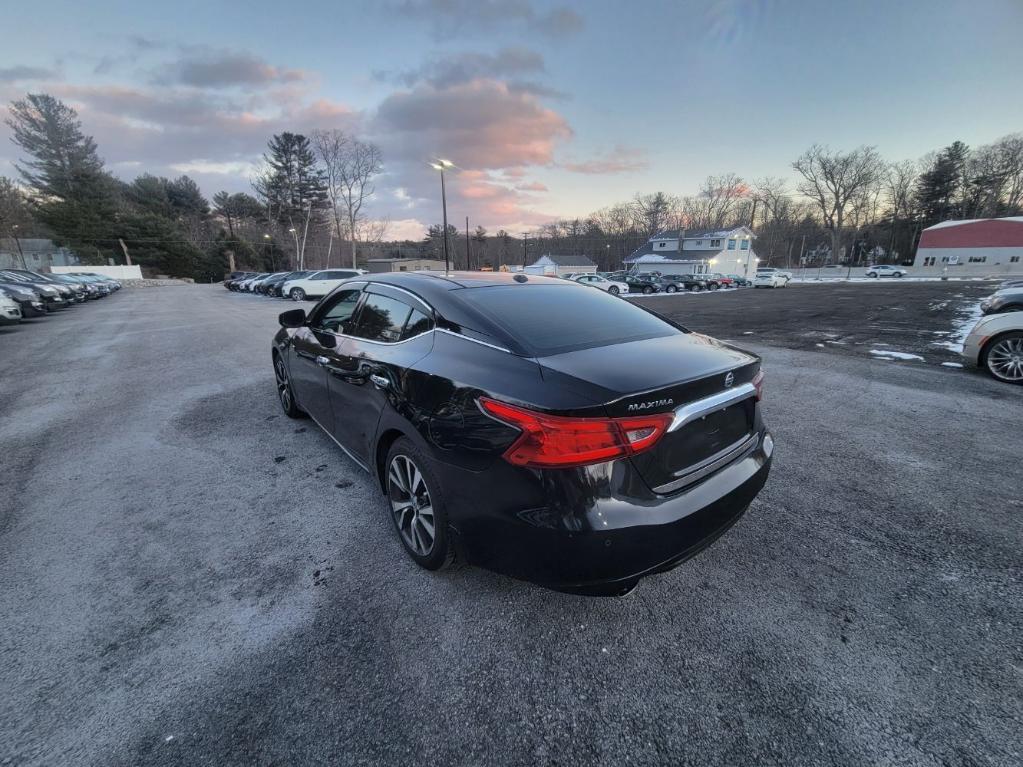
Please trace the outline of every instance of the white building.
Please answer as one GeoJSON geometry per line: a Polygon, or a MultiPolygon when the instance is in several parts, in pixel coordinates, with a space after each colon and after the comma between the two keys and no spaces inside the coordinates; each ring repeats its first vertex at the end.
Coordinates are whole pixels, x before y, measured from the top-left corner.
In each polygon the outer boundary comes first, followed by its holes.
{"type": "Polygon", "coordinates": [[[523,271],[527,273],[554,276],[563,276],[567,274],[588,273],[596,273],[598,265],[585,255],[556,255],[546,254],[532,264],[524,267],[523,271]]]}
{"type": "Polygon", "coordinates": [[[755,274],[757,260],[752,244],[755,235],[747,226],[740,226],[727,229],[709,230],[670,230],[657,233],[625,260],[626,264],[638,270],[654,270],[671,274],[715,272],[751,276],[755,274]]]}
{"type": "Polygon", "coordinates": [[[957,276],[972,276],[1023,275],[1023,217],[1007,217],[994,219],[952,220],[939,223],[924,230],[921,235],[914,263],[914,274],[937,274],[957,276]]]}

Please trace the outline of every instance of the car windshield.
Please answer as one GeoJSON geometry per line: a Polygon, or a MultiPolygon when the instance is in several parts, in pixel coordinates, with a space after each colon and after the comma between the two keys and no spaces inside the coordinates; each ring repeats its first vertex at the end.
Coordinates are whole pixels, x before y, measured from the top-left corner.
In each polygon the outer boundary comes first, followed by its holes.
{"type": "Polygon", "coordinates": [[[610,296],[604,291],[563,288],[552,285],[535,285],[524,287],[515,285],[475,288],[462,291],[460,297],[494,322],[535,356],[541,357],[573,351],[678,334],[683,331],[652,314],[623,299],[610,296]]]}

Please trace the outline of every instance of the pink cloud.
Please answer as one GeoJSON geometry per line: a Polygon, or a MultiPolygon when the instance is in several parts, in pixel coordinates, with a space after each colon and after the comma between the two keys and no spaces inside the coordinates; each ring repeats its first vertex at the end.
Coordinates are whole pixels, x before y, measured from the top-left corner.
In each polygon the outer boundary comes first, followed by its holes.
{"type": "Polygon", "coordinates": [[[533,182],[529,183],[521,184],[515,188],[521,191],[544,192],[549,191],[547,186],[539,182],[533,182]]]}
{"type": "Polygon", "coordinates": [[[642,150],[616,145],[612,150],[602,156],[579,162],[567,162],[561,163],[561,167],[569,171],[578,173],[596,175],[628,173],[646,169],[648,165],[645,154],[642,150]]]}

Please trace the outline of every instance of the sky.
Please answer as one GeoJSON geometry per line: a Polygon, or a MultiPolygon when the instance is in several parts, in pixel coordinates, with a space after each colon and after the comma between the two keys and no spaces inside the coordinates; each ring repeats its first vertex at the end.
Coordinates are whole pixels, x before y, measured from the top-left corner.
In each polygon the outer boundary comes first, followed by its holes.
{"type": "MultiPolygon", "coordinates": [[[[142,173],[193,177],[208,196],[219,190],[246,191],[271,134],[341,128],[382,147],[385,166],[368,213],[391,221],[388,238],[421,238],[427,225],[440,221],[439,179],[427,162],[441,156],[457,165],[447,178],[449,221],[517,233],[556,218],[578,217],[641,193],[694,194],[705,177],[733,172],[748,180],[771,176],[792,179],[791,162],[814,142],[841,149],[873,144],[889,160],[915,159],[958,139],[977,146],[1023,129],[1023,99],[1018,98],[1023,67],[1023,0],[861,0],[845,3],[804,0],[549,1],[541,0],[305,0],[301,3],[182,1],[170,3],[42,0],[6,7],[0,59],[0,118],[11,100],[36,92],[49,92],[75,107],[111,173],[128,180],[142,173]]],[[[6,126],[0,126],[0,175],[14,176],[18,151],[6,126]]]]}

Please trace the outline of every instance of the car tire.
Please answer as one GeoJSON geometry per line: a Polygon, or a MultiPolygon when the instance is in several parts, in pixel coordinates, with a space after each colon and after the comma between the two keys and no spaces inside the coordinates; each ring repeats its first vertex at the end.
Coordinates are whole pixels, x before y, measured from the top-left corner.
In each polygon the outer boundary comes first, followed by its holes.
{"type": "Polygon", "coordinates": [[[1017,331],[1012,331],[996,336],[987,343],[981,352],[979,359],[979,363],[994,379],[1007,383],[1018,385],[1023,385],[1023,369],[1013,368],[1012,358],[1023,358],[1023,332],[1017,331]]]}
{"type": "Polygon", "coordinates": [[[711,283],[707,286],[709,290],[714,291],[718,290],[721,286],[717,283],[711,283]]]}
{"type": "Polygon", "coordinates": [[[869,278],[878,278],[878,274],[875,272],[869,272],[865,275],[869,278]]]}
{"type": "Polygon", "coordinates": [[[695,285],[690,286],[689,290],[693,292],[700,292],[703,290],[703,286],[698,284],[693,284],[695,285]]]}
{"type": "Polygon", "coordinates": [[[289,292],[289,297],[294,301],[300,301],[305,300],[306,296],[305,292],[302,288],[294,287],[289,292]]]}
{"type": "Polygon", "coordinates": [[[674,285],[668,285],[665,289],[666,294],[667,293],[674,293],[678,290],[676,286],[674,285]]]}
{"type": "Polygon", "coordinates": [[[900,272],[894,272],[892,277],[899,278],[904,277],[904,273],[900,272]]]}
{"type": "Polygon", "coordinates": [[[648,295],[653,293],[654,291],[652,287],[648,285],[649,286],[645,286],[642,290],[643,294],[644,294],[648,295]]]}
{"type": "Polygon", "coordinates": [[[403,547],[408,555],[423,568],[436,571],[447,567],[455,560],[455,550],[450,538],[443,490],[431,461],[406,437],[400,437],[392,445],[387,455],[383,480],[391,517],[403,547]],[[430,537],[431,516],[433,530],[432,539],[427,542],[430,537]]]}
{"type": "Polygon", "coordinates": [[[608,293],[612,295],[617,296],[620,294],[620,289],[616,286],[612,285],[608,290],[608,293]]]}
{"type": "Polygon", "coordinates": [[[274,354],[274,369],[279,401],[286,415],[290,418],[299,419],[309,417],[297,404],[291,384],[289,372],[281,354],[274,354]]]}

